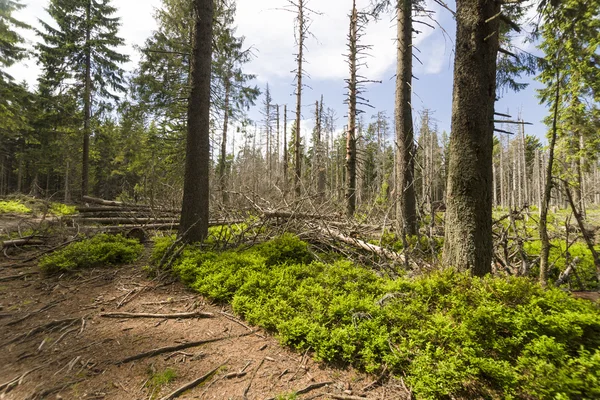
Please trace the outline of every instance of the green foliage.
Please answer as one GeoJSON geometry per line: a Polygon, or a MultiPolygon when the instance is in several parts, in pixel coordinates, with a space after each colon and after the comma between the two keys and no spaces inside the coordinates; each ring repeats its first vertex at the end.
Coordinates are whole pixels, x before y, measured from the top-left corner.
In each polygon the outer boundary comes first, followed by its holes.
{"type": "MultiPolygon", "coordinates": [[[[586,244],[581,242],[576,242],[569,246],[569,260],[573,260],[576,256],[580,260],[576,265],[577,278],[584,287],[578,289],[596,288],[598,285],[596,274],[596,269],[592,255],[586,244]]],[[[556,280],[560,274],[567,268],[566,245],[564,240],[555,239],[550,241],[549,265],[553,267],[549,271],[549,280],[552,281],[556,280]]],[[[539,256],[541,249],[541,240],[528,241],[524,243],[524,250],[531,256],[539,256]]],[[[595,246],[596,250],[600,252],[600,246],[595,246]]]]}
{"type": "Polygon", "coordinates": [[[63,216],[76,214],[78,209],[74,206],[70,206],[65,204],[55,202],[51,204],[49,212],[54,215],[59,216],[63,216]]]}
{"type": "Polygon", "coordinates": [[[78,242],[72,243],[62,249],[41,258],[39,264],[42,270],[51,274],[70,271],[78,269],[97,267],[107,265],[113,265],[129,263],[134,261],[140,256],[143,251],[143,246],[135,239],[129,239],[119,235],[100,234],[88,239],[78,242]]]}
{"type": "Polygon", "coordinates": [[[174,369],[170,368],[166,368],[163,372],[152,372],[152,370],[148,370],[149,379],[147,381],[145,385],[151,392],[151,399],[154,399],[160,391],[162,387],[174,381],[177,377],[177,373],[174,369]]]}
{"type": "Polygon", "coordinates": [[[278,400],[297,400],[298,398],[297,394],[294,392],[290,392],[292,393],[285,394],[281,394],[276,396],[275,399],[278,400]]]}
{"type": "Polygon", "coordinates": [[[19,200],[8,200],[4,201],[0,201],[0,214],[5,213],[10,213],[27,214],[32,212],[32,210],[26,206],[19,200]]]}
{"type": "Polygon", "coordinates": [[[412,280],[381,278],[371,271],[343,260],[328,264],[314,261],[309,256],[307,246],[289,234],[250,249],[226,251],[221,254],[191,250],[177,261],[173,271],[198,292],[220,301],[231,301],[234,310],[248,321],[277,333],[281,343],[299,349],[311,348],[320,360],[347,362],[372,373],[386,366],[395,374],[406,374],[405,379],[418,399],[434,399],[454,397],[517,398],[597,398],[600,388],[599,369],[600,355],[600,311],[597,305],[575,299],[557,289],[546,290],[524,278],[476,278],[450,269],[412,280]]]}

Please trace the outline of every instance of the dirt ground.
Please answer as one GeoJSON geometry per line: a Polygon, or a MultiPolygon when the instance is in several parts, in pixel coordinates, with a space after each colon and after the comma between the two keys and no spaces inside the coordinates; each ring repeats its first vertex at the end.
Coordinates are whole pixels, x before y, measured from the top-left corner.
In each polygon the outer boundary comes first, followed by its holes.
{"type": "Polygon", "coordinates": [[[189,291],[179,283],[150,280],[143,271],[144,259],[134,265],[86,271],[79,274],[47,277],[40,273],[35,261],[23,262],[39,250],[9,252],[10,259],[0,254],[0,399],[168,399],[170,393],[216,369],[203,383],[178,395],[182,399],[269,399],[299,391],[298,399],[402,399],[411,397],[401,380],[391,380],[382,385],[376,376],[370,376],[345,367],[327,366],[312,359],[311,354],[301,354],[280,346],[273,336],[234,317],[231,311],[189,291]],[[102,314],[119,312],[165,314],[195,312],[211,312],[213,318],[108,318],[102,314]],[[125,359],[150,350],[179,345],[184,348],[170,349],[132,361],[125,359]],[[161,384],[159,378],[170,374],[175,379],[161,384]],[[213,340],[208,343],[189,346],[192,341],[213,340]]]}

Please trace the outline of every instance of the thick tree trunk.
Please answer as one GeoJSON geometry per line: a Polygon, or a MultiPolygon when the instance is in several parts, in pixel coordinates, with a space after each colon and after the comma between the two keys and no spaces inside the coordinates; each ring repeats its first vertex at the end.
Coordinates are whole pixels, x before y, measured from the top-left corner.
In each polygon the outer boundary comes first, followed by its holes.
{"type": "Polygon", "coordinates": [[[412,118],[411,84],[412,80],[412,0],[401,0],[398,5],[397,14],[397,69],[395,95],[396,158],[396,194],[398,198],[396,205],[396,216],[402,235],[415,235],[417,231],[416,204],[414,181],[414,136],[412,118]]]}
{"type": "Polygon", "coordinates": [[[557,68],[556,77],[556,91],[553,115],[552,129],[552,133],[546,169],[544,192],[542,199],[542,205],[540,209],[539,228],[539,232],[541,244],[540,259],[540,270],[539,281],[542,286],[547,286],[548,267],[550,244],[547,228],[547,218],[553,184],[552,174],[554,158],[554,154],[557,137],[557,130],[558,110],[560,99],[560,72],[557,68]]]}
{"type": "Polygon", "coordinates": [[[492,165],[494,104],[496,93],[496,59],[499,46],[499,18],[494,18],[500,11],[500,2],[485,0],[458,0],[456,13],[457,27],[454,72],[452,127],[450,142],[445,241],[443,256],[445,265],[471,271],[473,275],[482,276],[491,272],[492,250],[492,165]]]}
{"type": "Polygon", "coordinates": [[[84,95],[84,120],[83,143],[82,168],[82,177],[81,196],[84,196],[88,194],[89,182],[89,156],[90,146],[91,124],[91,42],[90,44],[91,28],[90,22],[91,14],[91,0],[88,0],[88,3],[86,11],[86,18],[87,22],[86,27],[85,72],[84,95]]]}
{"type": "Polygon", "coordinates": [[[219,168],[219,184],[221,192],[223,204],[227,204],[229,199],[227,191],[226,150],[228,125],[229,113],[230,93],[231,85],[230,78],[227,74],[225,85],[224,112],[223,131],[222,135],[221,150],[221,162],[219,168]]]}
{"type": "Polygon", "coordinates": [[[196,242],[203,241],[208,233],[209,207],[209,156],[210,152],[209,137],[209,120],[212,42],[213,16],[213,0],[193,0],[195,22],[192,64],[192,85],[188,107],[188,130],[187,135],[183,201],[179,234],[187,242],[196,242]]]}

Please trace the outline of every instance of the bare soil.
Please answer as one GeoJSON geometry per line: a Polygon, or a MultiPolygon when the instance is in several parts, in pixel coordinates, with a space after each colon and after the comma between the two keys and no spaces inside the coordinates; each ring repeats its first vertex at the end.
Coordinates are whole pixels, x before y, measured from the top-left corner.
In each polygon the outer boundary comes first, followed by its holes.
{"type": "Polygon", "coordinates": [[[333,366],[314,361],[310,353],[302,354],[280,346],[275,337],[234,317],[227,306],[215,305],[176,282],[151,280],[143,271],[144,259],[134,265],[86,271],[76,274],[48,277],[41,274],[35,261],[21,262],[35,254],[38,250],[18,251],[0,259],[0,399],[160,399],[187,383],[201,377],[217,367],[223,365],[202,384],[181,394],[181,399],[269,399],[306,389],[297,399],[355,399],[362,397],[369,399],[409,399],[409,394],[401,380],[386,380],[385,384],[377,383],[377,378],[344,366],[333,366]],[[105,318],[101,313],[116,312],[169,314],[204,310],[213,313],[214,318],[105,318]],[[209,339],[219,339],[210,343],[120,363],[126,358],[153,349],[209,339]],[[151,384],[168,369],[175,371],[176,379],[161,385],[151,384]]]}

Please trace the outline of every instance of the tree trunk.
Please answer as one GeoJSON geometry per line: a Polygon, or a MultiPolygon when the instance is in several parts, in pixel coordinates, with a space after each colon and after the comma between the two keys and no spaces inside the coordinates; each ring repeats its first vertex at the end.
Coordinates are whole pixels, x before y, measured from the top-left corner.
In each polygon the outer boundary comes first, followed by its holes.
{"type": "Polygon", "coordinates": [[[195,24],[192,63],[192,85],[188,107],[186,155],[184,181],[184,190],[179,234],[185,242],[199,242],[204,240],[208,234],[209,206],[209,158],[210,150],[209,137],[211,65],[212,47],[213,11],[213,0],[193,0],[195,24]]]}
{"type": "Polygon", "coordinates": [[[397,68],[395,96],[396,158],[396,194],[398,198],[396,209],[396,218],[402,235],[413,235],[417,233],[416,203],[414,183],[414,155],[413,144],[414,138],[411,103],[412,61],[412,0],[403,0],[398,3],[397,16],[397,68]]]}
{"type": "Polygon", "coordinates": [[[539,227],[539,232],[541,244],[540,259],[540,270],[539,281],[542,286],[547,286],[548,267],[548,263],[550,248],[550,243],[547,228],[547,217],[553,184],[552,173],[555,147],[557,138],[557,130],[558,110],[560,98],[560,72],[557,68],[556,75],[556,93],[553,113],[552,132],[547,164],[546,168],[544,194],[542,200],[542,206],[540,210],[539,227]]]}
{"type": "Polygon", "coordinates": [[[85,72],[84,95],[84,121],[83,144],[82,169],[82,179],[81,196],[84,196],[88,194],[89,181],[89,153],[90,149],[91,121],[91,42],[91,26],[90,22],[91,14],[91,0],[88,0],[86,11],[86,27],[85,72]]]}
{"type": "Polygon", "coordinates": [[[354,214],[356,205],[356,111],[357,89],[357,43],[358,19],[355,1],[353,1],[353,6],[352,13],[350,17],[349,42],[349,58],[348,62],[350,70],[350,76],[348,80],[348,124],[346,142],[346,215],[351,218],[354,214]]]}
{"type": "Polygon", "coordinates": [[[485,0],[458,0],[456,13],[457,27],[454,72],[452,127],[450,144],[445,241],[443,256],[444,264],[469,271],[476,276],[482,276],[491,272],[492,250],[492,165],[494,104],[496,95],[496,59],[499,46],[499,18],[494,18],[500,11],[500,2],[485,0]]]}
{"type": "MultiPolygon", "coordinates": [[[[321,197],[325,195],[326,179],[326,170],[325,163],[326,153],[324,152],[324,148],[322,135],[323,125],[323,97],[322,95],[318,111],[319,116],[317,126],[317,132],[318,140],[319,144],[317,148],[318,160],[317,191],[321,197]]],[[[327,143],[326,139],[324,143],[327,143]]]]}
{"type": "Polygon", "coordinates": [[[303,61],[304,39],[306,34],[305,30],[304,5],[303,0],[298,0],[297,7],[298,5],[298,34],[297,39],[298,43],[297,66],[296,104],[296,109],[295,152],[295,164],[294,187],[295,193],[298,198],[301,194],[301,165],[302,161],[301,156],[301,113],[302,83],[303,73],[302,71],[303,61]]]}
{"type": "Polygon", "coordinates": [[[221,192],[223,204],[227,204],[229,200],[227,190],[226,151],[227,139],[227,135],[229,114],[230,92],[231,86],[229,74],[227,74],[225,78],[226,79],[225,84],[224,113],[223,129],[221,147],[221,162],[219,166],[219,184],[221,192]]]}
{"type": "Polygon", "coordinates": [[[287,193],[288,183],[288,159],[287,136],[287,105],[284,105],[284,114],[283,143],[283,166],[284,188],[284,193],[287,193]]]}

